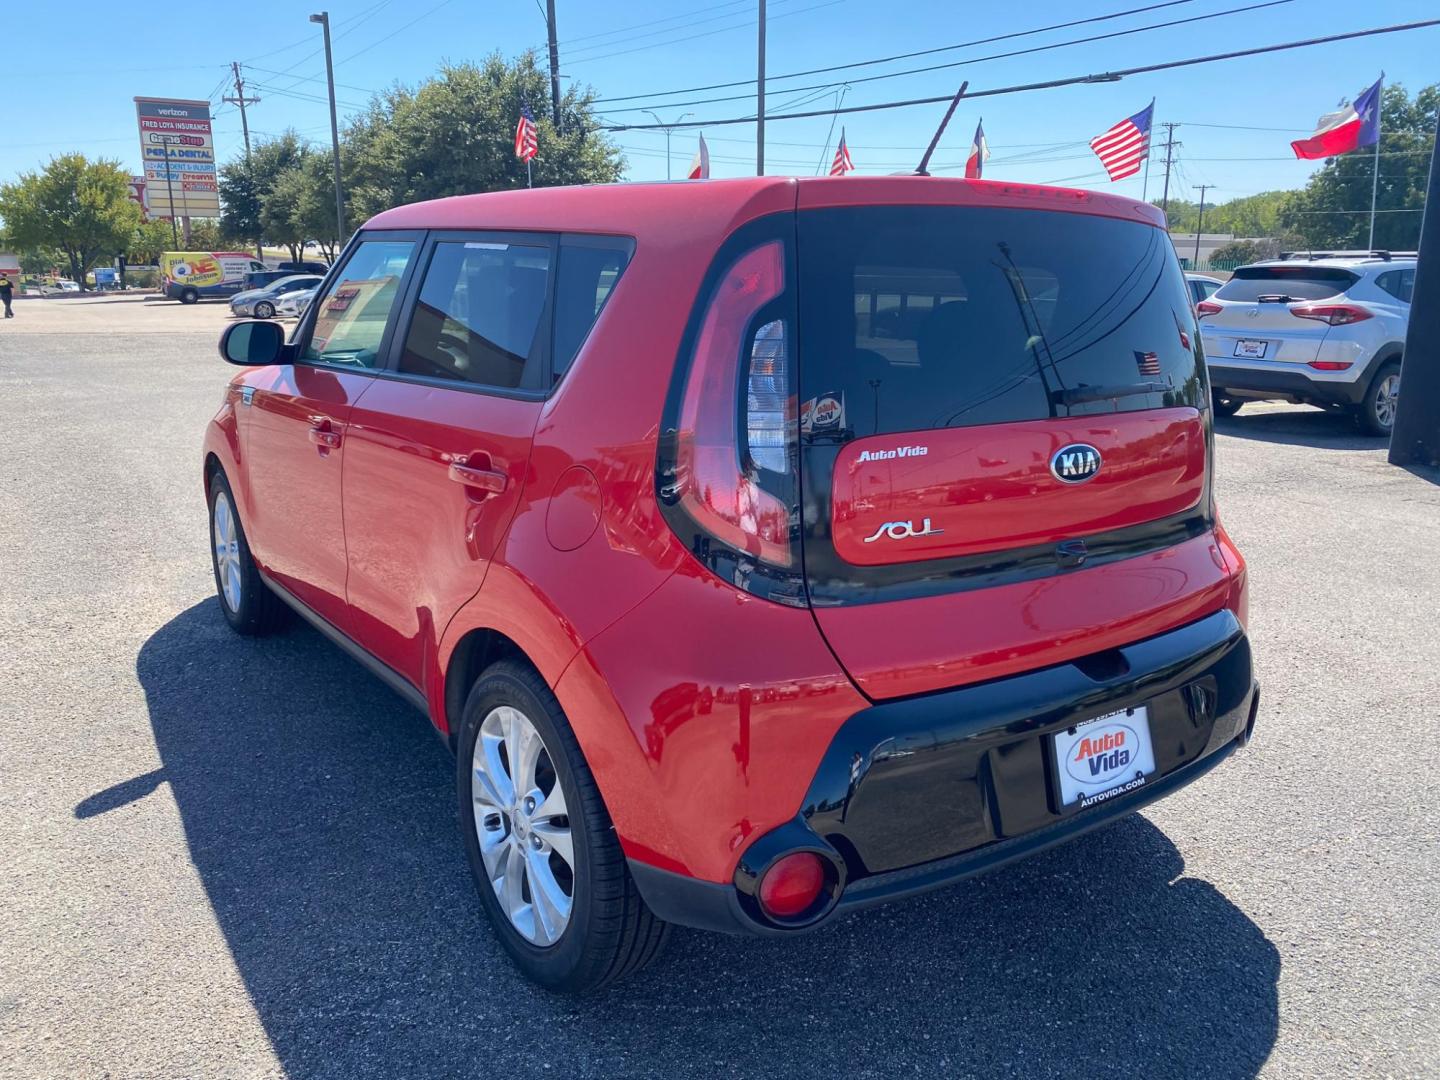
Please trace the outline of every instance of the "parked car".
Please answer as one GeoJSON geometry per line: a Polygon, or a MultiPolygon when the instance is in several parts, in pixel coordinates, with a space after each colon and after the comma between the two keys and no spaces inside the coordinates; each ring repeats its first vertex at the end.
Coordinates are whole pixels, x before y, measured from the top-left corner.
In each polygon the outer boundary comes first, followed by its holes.
{"type": "Polygon", "coordinates": [[[260,270],[245,273],[243,277],[244,289],[246,291],[263,288],[283,278],[292,276],[300,271],[293,270],[260,270]]]}
{"type": "Polygon", "coordinates": [[[286,271],[312,273],[322,276],[329,270],[329,264],[321,261],[305,260],[297,261],[281,262],[277,264],[277,269],[286,271]]]}
{"type": "Polygon", "coordinates": [[[588,989],[645,966],[662,948],[670,924],[770,936],[800,932],[862,907],[926,891],[1026,856],[1120,817],[1197,779],[1250,739],[1259,704],[1248,639],[1246,565],[1215,515],[1209,397],[1189,294],[1158,209],[1117,196],[921,177],[769,179],[537,189],[453,198],[387,210],[361,227],[288,341],[278,323],[234,322],[221,337],[221,356],[241,367],[205,435],[204,463],[219,611],[239,634],[265,633],[294,611],[423,712],[457,755],[456,790],[463,845],[483,906],[509,956],[537,983],[559,990],[588,989]]]}
{"type": "Polygon", "coordinates": [[[1196,273],[1186,272],[1185,277],[1194,304],[1198,304],[1207,299],[1224,285],[1224,280],[1196,273]]]}
{"type": "Polygon", "coordinates": [[[1350,412],[1366,433],[1388,437],[1393,426],[1399,394],[1401,362],[1414,283],[1416,259],[1379,254],[1273,260],[1240,267],[1226,285],[1197,306],[1217,413],[1231,416],[1248,400],[1277,399],[1350,412]]]}
{"type": "Polygon", "coordinates": [[[288,296],[313,289],[321,282],[322,278],[312,274],[292,274],[280,278],[263,287],[242,292],[233,297],[230,302],[232,316],[251,316],[264,319],[276,317],[279,304],[288,296]]]}
{"type": "Polygon", "coordinates": [[[279,299],[275,306],[276,316],[282,318],[299,318],[313,298],[317,290],[316,285],[306,289],[290,292],[279,299]]]}

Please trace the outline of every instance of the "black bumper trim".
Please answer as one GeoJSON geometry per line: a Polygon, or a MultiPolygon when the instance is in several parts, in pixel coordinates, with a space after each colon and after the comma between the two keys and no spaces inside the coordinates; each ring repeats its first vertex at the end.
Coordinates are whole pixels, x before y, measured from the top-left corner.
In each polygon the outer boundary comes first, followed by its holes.
{"type": "Polygon", "coordinates": [[[1235,391],[1241,394],[1273,394],[1277,396],[1292,397],[1304,403],[1326,406],[1357,406],[1362,402],[1370,381],[1369,368],[1362,372],[1352,381],[1324,381],[1308,377],[1302,373],[1284,370],[1268,371],[1249,368],[1235,368],[1213,363],[1208,366],[1211,385],[1215,392],[1223,395],[1228,391],[1235,391]]]}

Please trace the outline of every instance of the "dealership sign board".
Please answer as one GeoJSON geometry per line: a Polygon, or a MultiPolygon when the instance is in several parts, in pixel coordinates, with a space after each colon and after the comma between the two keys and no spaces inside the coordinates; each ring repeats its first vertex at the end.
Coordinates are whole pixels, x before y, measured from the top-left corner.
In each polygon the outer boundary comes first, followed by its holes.
{"type": "Polygon", "coordinates": [[[135,97],[150,217],[218,217],[220,213],[209,102],[135,97]]]}

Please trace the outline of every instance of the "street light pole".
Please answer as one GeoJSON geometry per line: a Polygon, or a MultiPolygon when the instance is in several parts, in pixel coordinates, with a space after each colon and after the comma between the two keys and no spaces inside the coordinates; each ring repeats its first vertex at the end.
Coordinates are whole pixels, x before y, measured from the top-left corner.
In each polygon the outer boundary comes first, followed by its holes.
{"type": "Polygon", "coordinates": [[[329,17],[327,11],[310,15],[309,22],[321,24],[323,33],[328,85],[334,178],[337,219],[337,248],[344,245],[345,233],[338,126],[333,71],[329,17]]]}
{"type": "Polygon", "coordinates": [[[691,111],[680,116],[671,124],[666,124],[659,115],[648,109],[642,111],[653,117],[664,132],[666,137],[666,143],[667,181],[672,179],[671,172],[671,155],[670,146],[673,127],[683,122],[686,118],[694,115],[691,111]]]}
{"type": "Polygon", "coordinates": [[[766,0],[759,0],[758,7],[757,90],[757,176],[763,176],[765,172],[765,124],[766,38],[767,21],[766,8],[766,0]]]}

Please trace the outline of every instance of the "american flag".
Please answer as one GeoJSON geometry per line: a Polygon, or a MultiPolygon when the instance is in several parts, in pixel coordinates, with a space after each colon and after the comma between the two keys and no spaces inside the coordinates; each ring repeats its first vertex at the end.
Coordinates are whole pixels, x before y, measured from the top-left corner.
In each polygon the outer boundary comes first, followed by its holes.
{"type": "Polygon", "coordinates": [[[527,106],[522,108],[515,135],[515,156],[528,163],[537,155],[538,147],[536,129],[532,112],[527,106]]]}
{"type": "Polygon", "coordinates": [[[851,159],[845,137],[844,129],[842,127],[842,135],[836,150],[829,175],[834,176],[842,176],[855,168],[851,159]]]}
{"type": "Polygon", "coordinates": [[[1090,140],[1089,145],[1099,158],[1113,182],[1133,175],[1139,171],[1142,162],[1148,154],[1152,116],[1154,106],[1153,102],[1142,111],[1118,123],[1103,133],[1090,140]]]}
{"type": "Polygon", "coordinates": [[[1135,351],[1135,356],[1140,375],[1157,376],[1161,375],[1161,368],[1157,353],[1151,352],[1143,352],[1135,351]]]}

